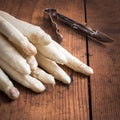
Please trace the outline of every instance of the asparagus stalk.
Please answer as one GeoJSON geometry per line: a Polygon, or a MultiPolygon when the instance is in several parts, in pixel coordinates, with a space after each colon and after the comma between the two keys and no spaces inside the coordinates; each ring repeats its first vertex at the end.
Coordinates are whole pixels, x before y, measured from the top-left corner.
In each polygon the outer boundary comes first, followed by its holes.
{"type": "Polygon", "coordinates": [[[40,93],[38,92],[43,92],[45,90],[45,86],[39,81],[35,78],[34,78],[27,74],[22,74],[18,72],[14,69],[8,64],[4,61],[5,60],[0,59],[0,65],[3,70],[14,80],[24,86],[34,91],[35,92],[40,93]]]}
{"type": "Polygon", "coordinates": [[[22,33],[23,33],[23,35],[27,37],[31,42],[35,44],[39,44],[40,46],[42,45],[46,45],[50,43],[51,37],[46,33],[39,27],[23,21],[21,20],[19,20],[7,13],[1,10],[0,11],[0,16],[1,16],[12,24],[22,33]]]}
{"type": "Polygon", "coordinates": [[[36,56],[27,56],[26,59],[28,64],[30,65],[31,71],[35,71],[37,69],[38,65],[38,63],[35,57],[36,56]]]}
{"type": "Polygon", "coordinates": [[[4,38],[1,34],[0,37],[0,55],[1,59],[2,59],[12,66],[15,70],[20,72],[21,73],[26,74],[30,74],[31,72],[30,67],[27,63],[26,61],[14,47],[5,39],[5,36],[4,38]]]}
{"type": "Polygon", "coordinates": [[[18,98],[20,93],[19,92],[17,88],[15,88],[13,84],[8,77],[3,71],[0,67],[0,90],[4,92],[9,98],[13,99],[13,100],[18,98]]]}
{"type": "Polygon", "coordinates": [[[53,76],[47,73],[43,70],[39,68],[35,69],[37,70],[32,71],[32,75],[33,77],[38,79],[44,83],[49,84],[55,85],[55,81],[53,76]]]}
{"type": "Polygon", "coordinates": [[[57,80],[61,81],[66,84],[70,84],[71,80],[69,76],[68,77],[67,73],[64,72],[66,71],[64,71],[56,64],[57,63],[45,57],[39,53],[36,55],[36,58],[38,62],[39,65],[49,73],[53,75],[57,80]]]}
{"type": "Polygon", "coordinates": [[[35,57],[36,56],[29,56],[27,55],[18,48],[20,47],[16,47],[13,43],[13,47],[15,47],[20,54],[25,58],[30,67],[31,71],[33,71],[37,69],[38,65],[37,61],[35,57]]]}
{"type": "Polygon", "coordinates": [[[66,50],[60,45],[56,42],[52,40],[52,43],[50,44],[53,44],[57,47],[55,48],[59,48],[57,49],[62,52],[65,56],[67,60],[68,61],[64,64],[69,67],[75,71],[82,73],[89,76],[89,75],[93,74],[93,69],[92,68],[88,66],[77,58],[70,53],[66,50]]]}
{"type": "Polygon", "coordinates": [[[54,45],[50,43],[49,45],[44,46],[40,46],[36,45],[36,47],[39,53],[40,53],[44,56],[54,61],[55,61],[60,64],[64,64],[68,62],[67,61],[66,58],[62,52],[57,50],[57,49],[54,45]]]}
{"type": "Polygon", "coordinates": [[[23,37],[23,34],[17,30],[14,26],[5,19],[4,18],[0,16],[0,32],[7,37],[9,41],[13,43],[23,50],[23,52],[24,52],[28,55],[35,55],[37,53],[36,49],[28,40],[24,35],[23,37]]]}

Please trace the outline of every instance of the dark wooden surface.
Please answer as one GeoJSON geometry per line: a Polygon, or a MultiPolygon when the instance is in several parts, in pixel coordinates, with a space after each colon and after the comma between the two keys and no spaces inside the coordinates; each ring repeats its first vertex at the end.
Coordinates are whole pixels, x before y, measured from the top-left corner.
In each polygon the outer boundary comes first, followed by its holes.
{"type": "Polygon", "coordinates": [[[120,118],[120,62],[120,26],[120,13],[119,15],[120,7],[120,1],[118,0],[113,0],[115,1],[110,0],[106,0],[101,2],[100,0],[86,0],[86,5],[87,23],[96,28],[100,30],[114,38],[114,42],[111,44],[107,44],[103,47],[98,45],[93,42],[89,41],[88,45],[90,57],[89,58],[90,65],[92,66],[95,72],[95,74],[90,78],[91,84],[90,83],[91,88],[91,92],[92,110],[93,120],[119,120],[120,118]]]}
{"type": "Polygon", "coordinates": [[[60,31],[64,36],[64,40],[61,45],[69,51],[74,55],[83,61],[91,66],[94,70],[94,75],[87,77],[79,73],[74,72],[70,69],[64,66],[63,68],[69,75],[73,74],[73,82],[69,87],[57,82],[56,86],[52,86],[48,85],[47,89],[44,93],[40,94],[36,94],[29,90],[14,82],[15,86],[20,90],[20,97],[15,101],[10,101],[7,96],[0,92],[0,120],[120,120],[120,81],[119,83],[120,76],[120,62],[119,64],[120,56],[120,19],[120,13],[119,15],[120,7],[120,0],[107,0],[103,1],[99,0],[58,0],[60,1],[52,0],[0,0],[0,9],[10,13],[18,18],[23,20],[40,26],[55,39],[55,37],[50,25],[47,21],[43,19],[43,11],[46,7],[55,8],[59,10],[59,12],[75,20],[84,24],[87,22],[88,25],[100,30],[106,33],[115,39],[113,43],[107,44],[102,45],[89,39],[82,35],[77,33],[68,27],[61,24],[59,24],[60,31]]]}

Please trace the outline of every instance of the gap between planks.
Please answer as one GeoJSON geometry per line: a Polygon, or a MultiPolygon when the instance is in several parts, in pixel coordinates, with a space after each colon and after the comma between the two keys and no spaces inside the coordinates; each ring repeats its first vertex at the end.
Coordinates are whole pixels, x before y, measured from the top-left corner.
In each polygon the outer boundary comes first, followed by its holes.
{"type": "MultiPolygon", "coordinates": [[[[91,98],[92,100],[91,91],[91,79],[89,75],[88,77],[88,97],[89,101],[88,99],[89,103],[89,116],[90,120],[92,120],[93,119],[92,114],[92,102],[91,98]]],[[[86,53],[87,65],[89,66],[90,65],[89,60],[89,44],[87,34],[85,38],[86,38],[86,53]]],[[[87,4],[86,0],[84,0],[84,10],[85,22],[87,25],[87,13],[86,4],[87,4]]]]}

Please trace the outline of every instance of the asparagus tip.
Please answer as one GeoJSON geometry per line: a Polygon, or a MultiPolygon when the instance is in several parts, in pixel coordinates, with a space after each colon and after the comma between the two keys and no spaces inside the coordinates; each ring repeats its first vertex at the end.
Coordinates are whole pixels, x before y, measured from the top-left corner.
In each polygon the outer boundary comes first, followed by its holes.
{"type": "Polygon", "coordinates": [[[88,74],[90,75],[94,73],[92,68],[90,67],[89,66],[89,70],[88,74]]]}
{"type": "Polygon", "coordinates": [[[18,98],[20,93],[19,92],[17,88],[14,87],[10,89],[8,94],[11,99],[13,99],[13,100],[18,98]]]}
{"type": "Polygon", "coordinates": [[[68,76],[66,76],[64,80],[65,81],[61,81],[66,84],[70,84],[71,82],[71,78],[68,76]]]}

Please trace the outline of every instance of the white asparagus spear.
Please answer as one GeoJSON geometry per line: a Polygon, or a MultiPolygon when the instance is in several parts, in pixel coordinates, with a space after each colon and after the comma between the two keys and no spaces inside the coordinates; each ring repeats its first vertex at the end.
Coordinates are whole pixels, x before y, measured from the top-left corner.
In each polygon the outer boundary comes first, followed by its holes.
{"type": "Polygon", "coordinates": [[[68,61],[64,64],[67,66],[78,72],[82,73],[86,75],[90,75],[93,74],[93,69],[92,68],[88,66],[77,58],[70,53],[61,46],[56,42],[52,40],[52,43],[50,44],[54,44],[58,49],[60,51],[64,54],[67,60],[68,61]]]}
{"type": "Polygon", "coordinates": [[[28,56],[22,52],[20,50],[19,52],[26,60],[30,67],[31,71],[33,71],[37,69],[38,65],[38,63],[35,57],[36,56],[28,56]]]}
{"type": "Polygon", "coordinates": [[[25,75],[26,74],[22,74],[13,69],[13,68],[4,61],[1,59],[0,60],[0,65],[3,70],[14,80],[24,86],[34,91],[35,92],[40,93],[38,92],[43,92],[45,90],[45,86],[39,81],[35,78],[34,78],[27,74],[25,75]]]}
{"type": "Polygon", "coordinates": [[[43,82],[43,83],[55,85],[55,81],[53,76],[47,73],[43,70],[39,68],[38,68],[34,71],[32,71],[31,75],[35,78],[36,78],[43,82]]]}
{"type": "Polygon", "coordinates": [[[25,58],[31,69],[31,71],[33,71],[37,69],[38,65],[38,63],[35,57],[36,56],[28,56],[19,49],[19,47],[16,47],[13,43],[13,47],[15,47],[20,54],[25,58]]]}
{"type": "MultiPolygon", "coordinates": [[[[44,56],[54,61],[55,61],[60,64],[65,64],[67,61],[64,55],[59,51],[57,49],[54,45],[50,43],[49,45],[39,46],[40,45],[35,45],[38,51],[44,56]]],[[[37,63],[34,56],[26,56],[18,47],[16,48],[15,44],[14,47],[21,53],[19,54],[23,54],[21,55],[26,59],[32,70],[35,70],[37,63]]]]}
{"type": "Polygon", "coordinates": [[[28,55],[35,55],[37,52],[36,48],[31,44],[25,36],[23,36],[23,34],[17,30],[14,26],[5,19],[4,18],[0,16],[0,32],[7,37],[9,41],[10,41],[22,49],[24,53],[26,53],[28,55]]]}
{"type": "Polygon", "coordinates": [[[20,93],[19,92],[17,88],[15,88],[13,84],[8,77],[3,71],[0,67],[0,90],[4,92],[9,98],[13,99],[13,100],[18,98],[20,93]]]}
{"type": "Polygon", "coordinates": [[[65,71],[60,68],[56,63],[56,62],[53,61],[45,57],[38,52],[36,56],[36,58],[38,62],[39,65],[43,68],[49,73],[53,75],[57,80],[61,81],[66,84],[70,84],[71,80],[69,76],[67,75],[65,71]]]}
{"type": "Polygon", "coordinates": [[[0,10],[0,16],[1,16],[11,23],[12,24],[22,33],[24,34],[22,35],[25,35],[32,43],[41,45],[45,45],[50,43],[50,41],[52,38],[39,27],[23,21],[21,20],[19,20],[6,12],[0,10]]]}
{"type": "Polygon", "coordinates": [[[4,60],[9,64],[15,69],[17,69],[15,70],[25,74],[30,74],[31,72],[30,68],[26,61],[14,47],[5,39],[5,36],[4,38],[1,34],[0,37],[0,58],[4,60]]]}
{"type": "Polygon", "coordinates": [[[52,44],[50,43],[49,45],[41,46],[35,45],[38,51],[39,52],[44,56],[54,61],[55,61],[60,64],[65,64],[67,61],[64,55],[63,53],[62,55],[61,51],[58,51],[56,47],[52,44]]]}
{"type": "Polygon", "coordinates": [[[30,66],[31,70],[32,71],[36,70],[38,66],[38,63],[35,57],[36,56],[27,56],[26,58],[27,62],[30,66]]]}

